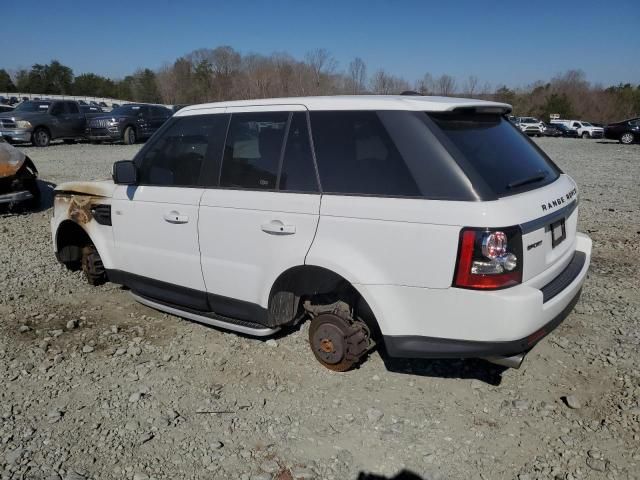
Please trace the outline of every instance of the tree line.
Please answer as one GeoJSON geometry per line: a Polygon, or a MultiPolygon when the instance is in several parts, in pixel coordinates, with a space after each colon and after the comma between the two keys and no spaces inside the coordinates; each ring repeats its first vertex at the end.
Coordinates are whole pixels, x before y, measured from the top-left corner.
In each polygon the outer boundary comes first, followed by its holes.
{"type": "Polygon", "coordinates": [[[552,112],[567,118],[579,118],[596,122],[609,122],[640,115],[640,85],[624,84],[607,87],[589,82],[581,70],[570,70],[545,82],[538,81],[524,87],[510,88],[505,85],[492,86],[471,75],[461,80],[446,74],[436,76],[426,73],[417,81],[413,82],[380,68],[370,73],[363,59],[356,57],[341,70],[333,56],[326,49],[314,49],[299,60],[286,53],[264,55],[251,53],[243,55],[230,46],[221,46],[216,48],[197,49],[155,70],[143,68],[121,79],[111,79],[92,73],[85,73],[75,76],[72,69],[55,60],[46,65],[36,64],[30,68],[10,72],[0,68],[0,91],[108,97],[141,102],[172,104],[188,104],[239,99],[318,95],[353,94],[396,94],[409,89],[425,95],[462,96],[502,101],[512,104],[516,115],[537,117],[547,120],[552,112]]]}

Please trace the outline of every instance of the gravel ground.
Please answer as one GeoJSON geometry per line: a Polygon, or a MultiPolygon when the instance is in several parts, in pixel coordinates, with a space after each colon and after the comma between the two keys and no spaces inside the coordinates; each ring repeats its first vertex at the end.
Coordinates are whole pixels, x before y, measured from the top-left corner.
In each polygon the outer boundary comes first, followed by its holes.
{"type": "MultiPolygon", "coordinates": [[[[640,478],[640,382],[639,363],[640,274],[640,146],[588,140],[541,139],[536,141],[578,182],[581,192],[580,228],[594,239],[593,262],[580,304],[565,322],[533,350],[520,370],[502,370],[481,361],[385,361],[376,353],[358,370],[338,375],[317,365],[306,343],[308,324],[287,335],[267,341],[241,337],[161,313],[135,303],[126,291],[112,284],[94,289],[85,284],[79,274],[65,271],[53,258],[49,228],[50,210],[0,216],[0,471],[3,479],[136,479],[162,478],[321,479],[392,478],[405,468],[426,479],[549,479],[640,478]]],[[[140,146],[99,146],[80,144],[24,149],[40,169],[44,189],[63,181],[107,177],[113,161],[132,157],[140,146]]]]}

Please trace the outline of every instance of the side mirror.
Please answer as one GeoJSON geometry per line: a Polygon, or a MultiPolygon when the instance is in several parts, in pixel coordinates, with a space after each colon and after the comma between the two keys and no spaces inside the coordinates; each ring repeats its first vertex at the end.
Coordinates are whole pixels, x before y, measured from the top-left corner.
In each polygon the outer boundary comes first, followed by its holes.
{"type": "Polygon", "coordinates": [[[137,184],[138,178],[138,173],[137,168],[134,162],[129,160],[122,160],[114,163],[113,168],[113,180],[115,184],[126,185],[133,185],[137,184]]]}

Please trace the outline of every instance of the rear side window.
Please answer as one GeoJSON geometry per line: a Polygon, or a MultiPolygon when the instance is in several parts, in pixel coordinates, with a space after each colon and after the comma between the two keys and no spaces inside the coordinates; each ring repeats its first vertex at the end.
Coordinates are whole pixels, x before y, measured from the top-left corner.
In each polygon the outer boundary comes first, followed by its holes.
{"type": "Polygon", "coordinates": [[[312,155],[306,116],[302,111],[293,113],[287,137],[280,178],[279,189],[284,191],[317,192],[318,188],[317,178],[312,155]]]}
{"type": "Polygon", "coordinates": [[[485,182],[498,197],[519,193],[546,185],[557,179],[560,171],[538,148],[501,115],[469,112],[448,112],[446,113],[429,113],[427,117],[435,123],[434,129],[444,134],[443,142],[448,149],[468,174],[470,169],[485,182]]]}
{"type": "Polygon", "coordinates": [[[206,180],[201,177],[201,172],[205,164],[210,166],[209,170],[217,172],[217,165],[219,165],[228,119],[227,115],[202,115],[178,118],[155,139],[153,144],[135,160],[139,170],[140,184],[147,185],[172,186],[196,186],[205,184],[206,180]]]}
{"type": "Polygon", "coordinates": [[[405,162],[375,111],[311,111],[311,121],[313,137],[321,183],[323,191],[329,193],[363,194],[393,196],[422,196],[405,162]]]}
{"type": "Polygon", "coordinates": [[[289,112],[266,112],[262,113],[244,113],[232,114],[229,130],[226,141],[220,180],[220,186],[225,187],[272,190],[276,188],[280,160],[287,121],[289,116],[289,112]]]}

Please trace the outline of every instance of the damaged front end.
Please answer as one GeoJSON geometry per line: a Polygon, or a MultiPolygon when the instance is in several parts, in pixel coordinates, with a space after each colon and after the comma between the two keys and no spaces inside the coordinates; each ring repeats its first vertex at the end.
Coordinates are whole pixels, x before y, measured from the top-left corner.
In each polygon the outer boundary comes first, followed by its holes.
{"type": "Polygon", "coordinates": [[[25,155],[21,151],[6,143],[0,140],[0,207],[7,207],[10,209],[18,205],[24,205],[36,208],[40,201],[40,192],[37,181],[38,171],[31,159],[25,155]]]}
{"type": "Polygon", "coordinates": [[[115,185],[109,181],[94,181],[92,182],[69,182],[59,185],[54,191],[54,209],[51,221],[55,255],[57,260],[72,270],[82,269],[88,282],[93,285],[99,285],[106,281],[106,265],[101,255],[104,251],[108,265],[110,260],[109,254],[112,250],[112,237],[109,232],[112,224],[111,219],[111,198],[115,185]]]}

